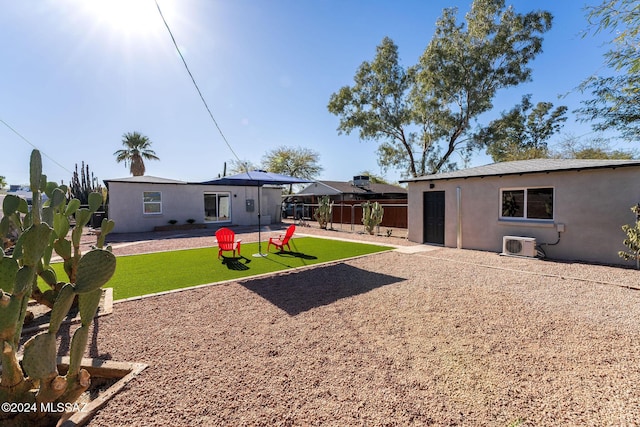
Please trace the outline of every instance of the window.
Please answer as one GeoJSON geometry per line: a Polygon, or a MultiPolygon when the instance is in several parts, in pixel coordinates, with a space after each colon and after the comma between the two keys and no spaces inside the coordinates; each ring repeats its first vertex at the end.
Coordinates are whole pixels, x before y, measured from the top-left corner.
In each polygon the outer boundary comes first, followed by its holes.
{"type": "Polygon", "coordinates": [[[501,218],[512,219],[553,220],[554,188],[524,188],[522,189],[505,189],[501,190],[501,218]]]}
{"type": "Polygon", "coordinates": [[[205,193],[204,196],[205,222],[213,222],[230,221],[230,193],[205,193]]]}
{"type": "Polygon", "coordinates": [[[151,191],[147,192],[143,192],[143,214],[162,214],[162,203],[161,192],[155,191],[151,191]]]}

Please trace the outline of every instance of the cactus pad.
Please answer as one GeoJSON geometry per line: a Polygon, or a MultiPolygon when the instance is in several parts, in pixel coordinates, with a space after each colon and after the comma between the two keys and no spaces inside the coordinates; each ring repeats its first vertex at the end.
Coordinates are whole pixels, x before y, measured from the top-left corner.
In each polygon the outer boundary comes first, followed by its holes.
{"type": "Polygon", "coordinates": [[[28,376],[35,378],[43,378],[52,373],[57,373],[56,356],[56,336],[47,333],[43,333],[33,337],[26,342],[24,346],[23,367],[28,376]]]}
{"type": "Polygon", "coordinates": [[[116,258],[112,253],[106,250],[96,249],[85,254],[79,261],[75,285],[77,294],[90,292],[101,287],[111,278],[115,271],[116,265],[116,258]]]}
{"type": "Polygon", "coordinates": [[[17,295],[21,295],[28,290],[29,290],[33,283],[35,276],[36,271],[33,267],[25,265],[17,271],[15,281],[15,285],[13,291],[13,293],[17,295]]]}
{"type": "Polygon", "coordinates": [[[97,289],[87,293],[79,294],[79,311],[81,319],[82,325],[90,325],[97,312],[102,295],[102,289],[97,289]]]}
{"type": "Polygon", "coordinates": [[[66,215],[59,213],[54,214],[53,223],[54,232],[56,233],[56,237],[63,239],[67,235],[70,228],[69,221],[66,215]]]}
{"type": "Polygon", "coordinates": [[[40,152],[37,150],[33,150],[31,154],[30,161],[30,184],[33,191],[39,190],[41,186],[42,172],[42,164],[40,152]]]}
{"type": "Polygon", "coordinates": [[[89,221],[91,217],[91,213],[89,209],[83,208],[76,210],[75,216],[76,222],[76,227],[86,225],[89,221]]]}
{"type": "Polygon", "coordinates": [[[17,196],[13,195],[6,195],[3,201],[3,211],[5,216],[9,216],[18,210],[20,203],[21,198],[17,196]]]}
{"type": "Polygon", "coordinates": [[[69,311],[76,295],[75,290],[72,284],[67,283],[62,288],[58,294],[51,312],[49,330],[50,334],[56,334],[62,322],[69,311]]]}
{"type": "Polygon", "coordinates": [[[45,282],[45,283],[51,287],[54,287],[58,281],[57,280],[57,276],[55,272],[52,268],[48,267],[50,268],[45,269],[39,273],[39,275],[45,282]]]}
{"type": "Polygon", "coordinates": [[[97,192],[93,192],[89,194],[88,199],[89,209],[91,212],[95,212],[99,209],[102,204],[103,200],[102,194],[97,192]]]}
{"type": "Polygon", "coordinates": [[[16,260],[12,258],[3,256],[0,260],[0,289],[12,294],[14,288],[14,284],[19,266],[16,260]]]}
{"type": "Polygon", "coordinates": [[[51,198],[50,206],[55,207],[59,206],[60,205],[64,202],[66,201],[66,196],[64,192],[60,189],[59,188],[55,188],[52,193],[51,198]]]}
{"type": "Polygon", "coordinates": [[[54,249],[57,254],[65,260],[71,258],[71,244],[68,240],[64,240],[60,239],[61,240],[56,240],[54,243],[54,249]]]}
{"type": "Polygon", "coordinates": [[[81,204],[79,199],[73,199],[69,201],[69,202],[64,213],[67,216],[73,215],[79,208],[81,204]]]}
{"type": "Polygon", "coordinates": [[[25,231],[18,241],[21,245],[23,251],[22,255],[24,264],[34,266],[38,263],[43,254],[45,249],[49,243],[49,239],[52,229],[46,224],[43,223],[39,224],[35,224],[25,231]]]}

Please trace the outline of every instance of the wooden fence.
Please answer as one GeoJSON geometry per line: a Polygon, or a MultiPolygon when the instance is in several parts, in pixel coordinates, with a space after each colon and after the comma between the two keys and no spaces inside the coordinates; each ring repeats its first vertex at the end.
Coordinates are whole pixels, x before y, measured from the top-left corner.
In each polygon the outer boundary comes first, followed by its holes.
{"type": "MultiPolygon", "coordinates": [[[[380,227],[407,228],[408,223],[407,216],[407,203],[406,199],[379,199],[377,200],[368,200],[372,203],[377,201],[381,204],[384,210],[383,220],[380,227]]],[[[335,202],[333,206],[332,215],[332,222],[335,224],[350,224],[352,227],[362,225],[362,218],[363,212],[362,203],[367,202],[363,200],[352,200],[348,201],[335,202]]],[[[303,212],[305,219],[314,220],[314,213],[318,206],[317,204],[304,204],[303,212]]],[[[300,206],[300,203],[295,206],[300,206]]]]}

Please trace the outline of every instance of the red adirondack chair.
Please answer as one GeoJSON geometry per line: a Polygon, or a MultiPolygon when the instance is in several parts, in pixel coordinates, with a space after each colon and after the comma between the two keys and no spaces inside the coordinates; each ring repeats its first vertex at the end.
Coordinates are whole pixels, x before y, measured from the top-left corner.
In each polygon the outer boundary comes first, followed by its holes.
{"type": "Polygon", "coordinates": [[[239,256],[240,254],[241,240],[235,241],[235,233],[231,230],[227,228],[219,228],[215,234],[216,238],[219,249],[218,256],[218,260],[221,256],[223,251],[233,251],[233,255],[235,258],[236,248],[239,256]]]}
{"type": "Polygon", "coordinates": [[[281,235],[277,238],[269,238],[268,248],[267,251],[269,251],[271,245],[273,245],[280,249],[280,251],[283,251],[285,245],[290,250],[289,241],[293,235],[295,231],[295,225],[290,225],[286,231],[285,235],[281,235]]]}

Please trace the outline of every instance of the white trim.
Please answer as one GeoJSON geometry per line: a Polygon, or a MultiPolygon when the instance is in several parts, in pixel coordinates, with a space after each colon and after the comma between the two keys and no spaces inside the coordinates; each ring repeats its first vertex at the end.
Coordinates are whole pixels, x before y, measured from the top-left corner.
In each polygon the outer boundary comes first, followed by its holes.
{"type": "Polygon", "coordinates": [[[162,192],[160,191],[144,191],[143,189],[142,200],[142,211],[143,215],[162,215],[163,211],[162,206],[162,192]],[[145,193],[158,193],[160,197],[160,201],[145,201],[145,193]],[[158,211],[160,212],[147,212],[145,208],[148,205],[158,205],[160,210],[158,211]]]}
{"type": "Polygon", "coordinates": [[[544,223],[553,223],[555,218],[556,204],[555,197],[556,195],[555,186],[528,186],[526,187],[505,187],[499,189],[499,215],[498,217],[499,221],[504,221],[526,225],[528,223],[532,225],[544,223]],[[552,218],[531,218],[527,217],[528,205],[528,191],[536,189],[552,189],[552,218]],[[523,215],[522,217],[503,216],[503,195],[505,191],[524,191],[524,206],[522,207],[523,215]]]}
{"type": "Polygon", "coordinates": [[[218,214],[218,219],[214,220],[207,220],[206,209],[204,205],[204,223],[223,223],[230,222],[232,217],[232,196],[230,191],[205,191],[203,194],[203,205],[206,195],[216,195],[216,211],[218,214]],[[221,220],[219,214],[220,206],[220,195],[226,195],[228,199],[228,216],[221,220]]]}

